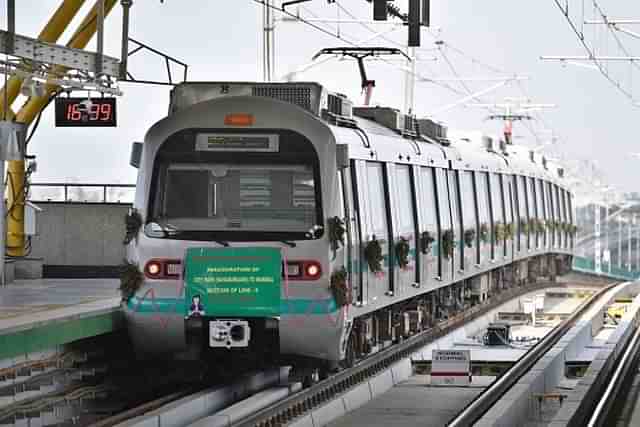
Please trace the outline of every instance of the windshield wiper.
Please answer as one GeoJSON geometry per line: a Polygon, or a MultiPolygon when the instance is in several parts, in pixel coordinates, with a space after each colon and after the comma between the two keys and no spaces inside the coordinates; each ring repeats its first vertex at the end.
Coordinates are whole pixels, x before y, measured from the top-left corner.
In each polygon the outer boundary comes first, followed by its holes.
{"type": "Polygon", "coordinates": [[[181,232],[178,228],[170,224],[165,220],[157,219],[154,223],[159,226],[165,237],[171,236],[175,236],[181,232]]]}
{"type": "Polygon", "coordinates": [[[285,244],[289,246],[290,247],[294,248],[298,245],[295,242],[283,240],[280,240],[280,242],[285,244]]]}
{"type": "Polygon", "coordinates": [[[217,240],[212,240],[216,243],[220,245],[225,247],[229,247],[230,246],[229,242],[225,241],[217,240]]]}

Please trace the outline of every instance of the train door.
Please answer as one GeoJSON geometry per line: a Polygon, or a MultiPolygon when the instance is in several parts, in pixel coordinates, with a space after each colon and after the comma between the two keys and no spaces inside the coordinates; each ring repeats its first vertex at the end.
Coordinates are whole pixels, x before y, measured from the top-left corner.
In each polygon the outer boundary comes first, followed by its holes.
{"type": "Polygon", "coordinates": [[[441,275],[439,271],[439,259],[440,241],[439,237],[441,230],[439,223],[438,208],[435,181],[435,169],[428,167],[421,167],[417,169],[416,184],[418,199],[419,224],[420,254],[420,279],[422,284],[425,285],[441,275]]]}
{"type": "Polygon", "coordinates": [[[380,298],[392,290],[391,262],[392,258],[390,251],[391,247],[387,197],[386,196],[386,182],[384,164],[379,162],[363,162],[362,166],[361,177],[359,176],[360,189],[358,197],[361,202],[362,212],[360,216],[362,220],[362,254],[364,259],[363,276],[363,287],[365,287],[366,300],[367,304],[373,304],[380,298]]]}
{"type": "Polygon", "coordinates": [[[449,195],[451,210],[451,219],[454,237],[454,248],[452,260],[453,260],[452,269],[452,277],[455,282],[464,274],[464,230],[462,222],[463,217],[461,211],[462,207],[460,185],[458,171],[452,170],[448,170],[448,174],[449,195]]]}
{"type": "Polygon", "coordinates": [[[361,265],[360,228],[358,219],[359,209],[357,201],[353,196],[354,190],[352,179],[355,168],[355,164],[352,162],[349,168],[339,170],[339,174],[338,179],[341,197],[340,197],[343,208],[343,214],[346,233],[345,239],[346,245],[346,250],[344,256],[345,265],[348,273],[350,289],[353,302],[362,302],[362,282],[361,273],[362,269],[361,265]]]}
{"type": "Polygon", "coordinates": [[[446,169],[435,168],[436,178],[438,211],[440,224],[440,231],[438,240],[439,264],[439,276],[441,281],[446,282],[453,280],[453,276],[454,260],[458,258],[455,256],[456,238],[454,225],[452,223],[451,205],[449,195],[449,189],[446,169]]]}
{"type": "Polygon", "coordinates": [[[416,256],[416,239],[417,235],[416,228],[415,191],[413,183],[413,174],[409,165],[397,165],[389,164],[389,177],[391,209],[393,221],[393,269],[395,293],[405,293],[412,288],[413,284],[418,282],[416,256]]]}
{"type": "Polygon", "coordinates": [[[474,271],[474,265],[479,264],[479,254],[477,250],[478,242],[477,212],[476,205],[476,198],[472,171],[458,171],[460,193],[461,235],[461,248],[462,261],[460,265],[463,275],[468,275],[474,271]]]}

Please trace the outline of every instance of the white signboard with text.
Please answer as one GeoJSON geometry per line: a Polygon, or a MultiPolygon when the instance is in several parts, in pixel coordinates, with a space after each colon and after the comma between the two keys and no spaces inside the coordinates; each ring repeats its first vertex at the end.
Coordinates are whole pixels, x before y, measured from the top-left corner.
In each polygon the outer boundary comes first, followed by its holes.
{"type": "Polygon", "coordinates": [[[434,350],[432,352],[431,381],[431,385],[469,385],[471,382],[471,369],[470,350],[434,350]]]}

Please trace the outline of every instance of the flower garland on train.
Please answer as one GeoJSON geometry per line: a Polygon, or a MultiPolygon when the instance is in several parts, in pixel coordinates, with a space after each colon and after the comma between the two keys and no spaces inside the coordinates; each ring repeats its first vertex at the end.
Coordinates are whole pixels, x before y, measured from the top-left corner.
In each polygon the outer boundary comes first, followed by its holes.
{"type": "Polygon", "coordinates": [[[404,269],[408,267],[409,261],[409,255],[410,249],[409,240],[402,236],[400,236],[398,241],[395,246],[395,252],[396,258],[400,267],[400,268],[404,269]]]}
{"type": "Polygon", "coordinates": [[[337,216],[328,219],[328,237],[331,248],[333,252],[333,259],[335,259],[339,248],[344,246],[344,236],[346,232],[345,224],[343,220],[337,216]]]}
{"type": "Polygon", "coordinates": [[[335,271],[331,274],[330,281],[330,289],[338,307],[346,306],[352,303],[352,295],[348,287],[347,279],[348,275],[347,271],[343,265],[341,268],[335,271]]]}
{"type": "Polygon", "coordinates": [[[120,269],[120,285],[119,289],[122,297],[122,301],[126,301],[135,295],[142,285],[144,278],[142,273],[139,269],[137,265],[126,260],[125,259],[120,269]]]}
{"type": "Polygon", "coordinates": [[[455,236],[453,230],[447,229],[442,234],[442,252],[443,256],[447,259],[451,258],[453,256],[454,248],[454,242],[455,236]]]}
{"type": "Polygon", "coordinates": [[[373,235],[371,240],[366,244],[364,251],[364,257],[367,262],[369,269],[372,273],[377,274],[382,273],[382,262],[383,258],[382,253],[382,249],[379,241],[377,240],[375,235],[373,235]]]}

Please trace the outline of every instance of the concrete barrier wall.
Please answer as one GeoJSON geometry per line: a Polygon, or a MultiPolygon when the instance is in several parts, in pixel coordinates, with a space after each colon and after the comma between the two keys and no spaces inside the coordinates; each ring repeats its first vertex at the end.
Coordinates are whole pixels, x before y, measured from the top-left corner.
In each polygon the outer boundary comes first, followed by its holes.
{"type": "Polygon", "coordinates": [[[32,238],[32,248],[31,257],[42,258],[45,265],[64,266],[113,266],[121,264],[125,254],[122,242],[125,232],[124,218],[130,205],[114,204],[83,204],[42,202],[37,205],[42,209],[37,218],[37,235],[32,238]]]}
{"type": "MultiPolygon", "coordinates": [[[[637,292],[640,284],[636,282],[629,282],[610,290],[607,295],[592,307],[554,346],[545,356],[540,359],[526,375],[521,378],[511,390],[474,425],[479,426],[494,426],[507,427],[521,424],[524,419],[532,419],[537,409],[535,395],[552,392],[564,376],[565,359],[576,357],[584,347],[590,344],[594,335],[602,326],[602,320],[604,312],[610,303],[614,302],[615,298],[637,292]]],[[[611,369],[614,358],[609,357],[615,350],[616,345],[613,336],[620,337],[626,333],[622,331],[623,325],[622,321],[618,327],[621,331],[611,336],[590,367],[598,366],[606,370],[611,369]]],[[[562,410],[568,410],[572,407],[574,412],[581,403],[577,396],[583,396],[595,379],[595,375],[589,375],[589,369],[583,379],[563,403],[562,410]]],[[[633,316],[629,311],[628,316],[633,316]]]]}
{"type": "MultiPolygon", "coordinates": [[[[616,366],[615,362],[621,354],[626,344],[640,323],[640,294],[634,298],[628,310],[620,320],[615,330],[610,336],[575,388],[568,393],[567,403],[560,408],[549,425],[555,427],[567,426],[570,422],[574,422],[575,414],[589,414],[589,406],[595,402],[596,394],[600,391],[609,375],[613,372],[616,366]]],[[[635,282],[630,286],[626,288],[627,294],[621,294],[617,296],[628,296],[633,291],[637,292],[640,287],[640,282],[635,282]]]]}

